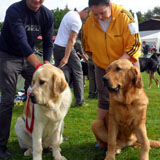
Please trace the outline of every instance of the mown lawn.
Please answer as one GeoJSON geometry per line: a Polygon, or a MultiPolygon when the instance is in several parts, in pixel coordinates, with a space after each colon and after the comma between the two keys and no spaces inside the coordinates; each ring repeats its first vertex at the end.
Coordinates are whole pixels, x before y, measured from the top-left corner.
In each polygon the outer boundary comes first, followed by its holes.
{"type": "MultiPolygon", "coordinates": [[[[96,141],[91,130],[91,124],[94,119],[97,119],[97,100],[95,99],[93,100],[87,99],[88,93],[88,80],[85,89],[85,102],[83,106],[79,108],[73,108],[74,101],[65,119],[65,125],[64,136],[68,139],[61,144],[62,154],[69,160],[104,160],[105,152],[99,150],[95,148],[96,141]]],[[[146,121],[148,135],[149,139],[156,139],[156,140],[160,139],[160,88],[156,88],[155,82],[153,82],[152,89],[148,89],[149,79],[149,75],[145,73],[142,73],[143,77],[144,85],[145,90],[149,98],[149,103],[147,113],[147,123],[146,121]]],[[[25,157],[23,156],[24,150],[21,150],[18,144],[17,138],[15,134],[14,127],[17,117],[22,115],[23,110],[23,106],[15,106],[14,109],[12,123],[11,133],[8,145],[9,151],[14,154],[12,160],[31,160],[33,156],[25,157]]],[[[121,154],[116,156],[116,160],[138,160],[139,158],[140,150],[132,147],[128,147],[122,150],[121,154]]],[[[150,149],[150,160],[160,160],[160,149],[150,149]]],[[[43,160],[53,160],[51,152],[46,152],[48,153],[43,153],[43,160]]],[[[160,81],[160,76],[157,74],[157,76],[160,81]]]]}

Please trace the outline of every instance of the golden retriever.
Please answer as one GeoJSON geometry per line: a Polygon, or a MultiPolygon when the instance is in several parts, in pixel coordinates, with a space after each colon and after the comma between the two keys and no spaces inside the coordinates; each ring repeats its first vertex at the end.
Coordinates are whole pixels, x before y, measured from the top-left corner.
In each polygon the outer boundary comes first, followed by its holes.
{"type": "Polygon", "coordinates": [[[147,108],[148,100],[147,96],[143,88],[143,84],[141,75],[138,69],[128,60],[122,59],[124,60],[118,60],[113,62],[108,68],[107,72],[104,76],[103,80],[109,91],[110,103],[109,114],[108,127],[107,129],[105,122],[108,121],[97,120],[92,123],[92,129],[94,133],[98,143],[102,147],[106,147],[108,143],[108,151],[106,152],[106,156],[105,160],[115,160],[115,154],[120,152],[123,147],[132,145],[141,147],[140,160],[149,160],[149,151],[151,147],[160,148],[160,142],[158,141],[148,140],[145,123],[146,121],[146,112],[147,108]]]}
{"type": "MultiPolygon", "coordinates": [[[[62,134],[63,130],[63,125],[64,119],[68,111],[72,101],[72,95],[69,87],[65,79],[63,72],[59,68],[55,67],[50,64],[44,64],[34,73],[32,83],[31,91],[30,96],[32,103],[34,103],[34,123],[33,132],[30,134],[27,130],[25,125],[26,121],[26,113],[25,111],[23,117],[19,117],[16,123],[15,127],[15,131],[18,138],[19,144],[21,148],[25,148],[28,150],[23,154],[26,155],[33,154],[33,160],[42,160],[42,152],[43,148],[51,148],[53,156],[55,160],[66,160],[66,158],[61,155],[60,150],[60,144],[63,140],[62,134]]],[[[32,121],[32,117],[31,111],[28,120],[28,123],[32,121]]],[[[32,110],[30,104],[30,111],[32,110]]]]}

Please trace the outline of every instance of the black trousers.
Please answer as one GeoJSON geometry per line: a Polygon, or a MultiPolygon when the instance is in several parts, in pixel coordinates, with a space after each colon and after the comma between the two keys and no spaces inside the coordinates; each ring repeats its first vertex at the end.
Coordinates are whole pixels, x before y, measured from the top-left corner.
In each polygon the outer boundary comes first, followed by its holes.
{"type": "Polygon", "coordinates": [[[97,94],[96,80],[95,75],[95,67],[91,57],[89,57],[88,62],[88,71],[89,85],[89,95],[92,95],[90,96],[97,94]]]}
{"type": "Polygon", "coordinates": [[[9,53],[1,52],[0,50],[0,90],[1,94],[0,111],[0,148],[1,150],[5,150],[6,149],[10,133],[10,129],[12,116],[12,112],[14,104],[14,100],[16,93],[16,87],[18,76],[20,73],[26,81],[30,83],[31,83],[32,77],[34,71],[34,67],[24,58],[20,57],[16,57],[8,54],[9,53]]]}

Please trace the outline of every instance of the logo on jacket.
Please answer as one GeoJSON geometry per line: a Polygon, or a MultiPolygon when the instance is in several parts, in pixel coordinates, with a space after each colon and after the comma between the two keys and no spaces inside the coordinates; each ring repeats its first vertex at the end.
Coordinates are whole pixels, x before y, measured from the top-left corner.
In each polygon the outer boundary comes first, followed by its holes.
{"type": "Polygon", "coordinates": [[[37,31],[36,32],[40,31],[40,26],[36,25],[26,25],[25,28],[26,31],[35,31],[33,32],[37,31]]]}
{"type": "Polygon", "coordinates": [[[121,35],[114,35],[114,37],[121,37],[121,35]]]}

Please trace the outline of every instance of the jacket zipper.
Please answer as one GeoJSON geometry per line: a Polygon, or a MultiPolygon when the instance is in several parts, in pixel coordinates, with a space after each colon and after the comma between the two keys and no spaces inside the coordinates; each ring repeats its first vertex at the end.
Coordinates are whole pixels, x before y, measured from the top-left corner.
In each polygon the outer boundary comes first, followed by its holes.
{"type": "Polygon", "coordinates": [[[106,52],[106,56],[108,57],[108,61],[110,64],[110,58],[107,51],[107,32],[105,32],[105,44],[106,52]]]}

